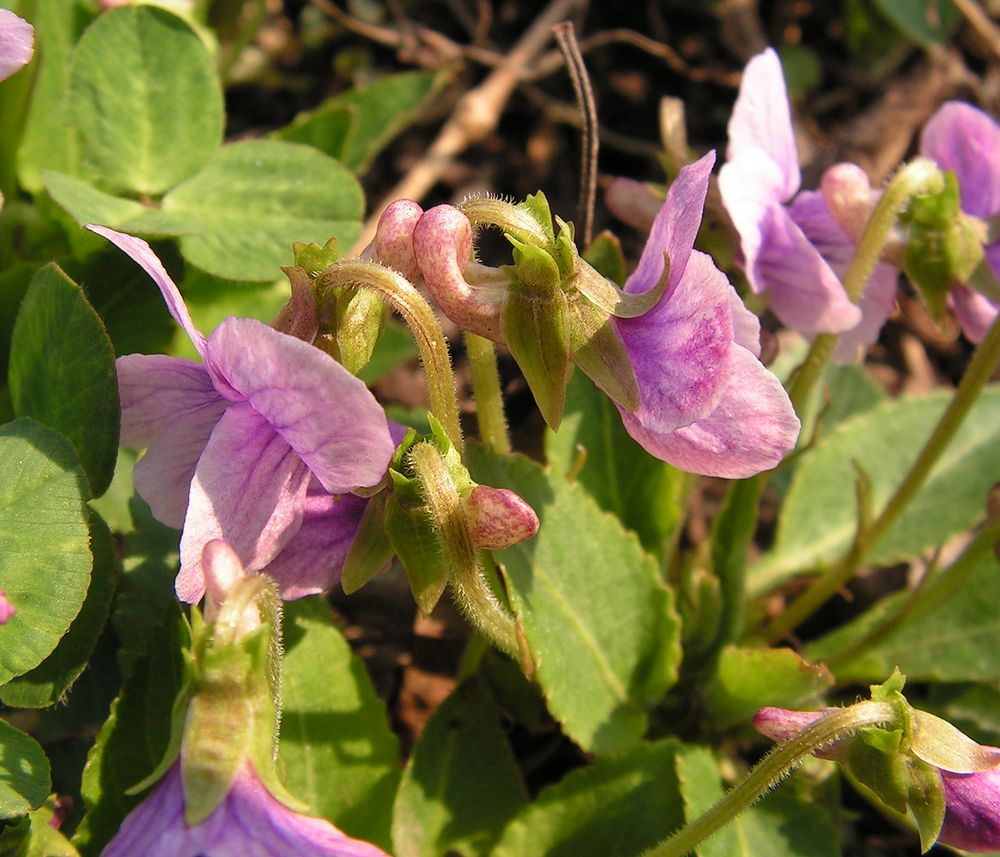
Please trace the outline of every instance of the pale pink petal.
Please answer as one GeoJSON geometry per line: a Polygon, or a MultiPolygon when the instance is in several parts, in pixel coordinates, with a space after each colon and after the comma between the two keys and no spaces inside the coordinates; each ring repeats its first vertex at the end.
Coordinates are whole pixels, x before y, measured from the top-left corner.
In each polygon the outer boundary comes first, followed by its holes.
{"type": "Polygon", "coordinates": [[[660,305],[666,302],[682,277],[700,225],[711,171],[715,161],[715,154],[713,150],[694,163],[681,169],[655,219],[638,265],[625,284],[624,291],[631,293],[643,293],[656,286],[663,273],[666,253],[670,260],[670,272],[666,290],[660,301],[660,305]]]}
{"type": "Polygon", "coordinates": [[[744,70],[739,92],[728,126],[729,142],[727,149],[727,160],[731,161],[750,149],[761,150],[773,163],[782,176],[778,184],[780,201],[786,201],[794,195],[801,183],[797,152],[787,93],[780,59],[773,49],[768,48],[750,60],[744,70]]]}
{"type": "Polygon", "coordinates": [[[729,286],[729,299],[732,318],[733,332],[733,342],[749,351],[756,357],[760,358],[760,319],[746,307],[736,290],[729,286]]]}
{"type": "Polygon", "coordinates": [[[627,224],[641,231],[649,231],[663,204],[663,193],[657,193],[649,184],[624,177],[619,177],[612,180],[605,193],[605,205],[613,215],[627,224]]]}
{"type": "Polygon", "coordinates": [[[190,603],[200,600],[206,589],[202,561],[205,544],[214,539],[223,539],[230,544],[248,571],[261,571],[276,557],[301,526],[310,473],[299,456],[247,402],[229,406],[218,422],[199,461],[191,484],[189,505],[180,544],[181,569],[176,581],[176,590],[179,598],[190,603]]]}
{"type": "Polygon", "coordinates": [[[997,315],[998,308],[983,295],[963,285],[956,285],[949,293],[949,303],[966,337],[972,342],[978,344],[985,336],[997,315]]]}
{"type": "Polygon", "coordinates": [[[920,151],[945,169],[955,172],[960,186],[961,206],[964,211],[978,217],[990,217],[1000,211],[1000,126],[986,113],[966,103],[951,101],[940,107],[926,124],[921,134],[920,151]]]}
{"type": "Polygon", "coordinates": [[[776,378],[747,350],[734,345],[731,355],[731,379],[717,408],[706,417],[690,425],[665,434],[655,433],[644,428],[628,413],[622,414],[626,428],[635,440],[654,456],[686,471],[725,478],[745,478],[776,466],[796,442],[800,425],[785,391],[776,378]]]}
{"type": "Polygon", "coordinates": [[[185,801],[179,766],[175,765],[147,798],[128,815],[115,836],[102,853],[106,857],[263,857],[389,857],[382,850],[369,843],[349,837],[326,820],[297,813],[278,801],[263,784],[248,762],[237,776],[222,804],[203,822],[189,827],[184,820],[185,801]]]}
{"type": "Polygon", "coordinates": [[[153,516],[163,524],[178,529],[183,526],[187,512],[190,488],[199,460],[215,428],[230,403],[218,396],[215,401],[177,415],[168,428],[155,438],[140,461],[134,466],[133,477],[137,493],[149,504],[153,516]]]}
{"type": "Polygon", "coordinates": [[[8,78],[29,62],[32,56],[34,47],[34,30],[30,24],[9,10],[0,9],[0,81],[8,78]]]}
{"type": "Polygon", "coordinates": [[[728,356],[733,338],[730,302],[730,284],[707,255],[693,250],[686,264],[684,275],[670,296],[661,301],[651,312],[633,319],[616,319],[616,324],[630,358],[640,390],[641,406],[627,416],[626,423],[641,426],[648,432],[663,434],[701,418],[715,408],[728,381],[728,356]]]}
{"type": "Polygon", "coordinates": [[[350,494],[330,495],[314,477],[309,484],[301,527],[265,569],[266,573],[277,582],[283,600],[290,600],[325,591],[339,582],[346,556],[354,540],[367,500],[350,494]]]}
{"type": "Polygon", "coordinates": [[[747,279],[755,292],[762,293],[770,285],[762,279],[758,271],[757,261],[765,245],[767,238],[766,228],[773,208],[780,210],[781,199],[779,189],[781,176],[775,164],[758,149],[750,149],[722,166],[719,176],[719,189],[725,207],[739,235],[747,279]]]}
{"type": "Polygon", "coordinates": [[[160,355],[133,354],[117,358],[116,365],[122,412],[121,429],[121,444],[127,447],[139,449],[146,447],[165,430],[171,429],[175,420],[184,415],[224,401],[216,390],[208,373],[203,365],[184,359],[160,355]]]}
{"type": "Polygon", "coordinates": [[[373,486],[382,479],[395,448],[383,410],[365,385],[324,352],[302,341],[282,334],[256,320],[231,317],[223,321],[208,340],[206,361],[213,371],[244,398],[261,415],[331,493],[344,493],[358,486],[373,486]]]}
{"type": "Polygon", "coordinates": [[[170,313],[187,334],[198,353],[204,358],[206,345],[205,338],[195,326],[180,292],[147,242],[140,238],[115,231],[106,227],[91,224],[85,227],[110,241],[142,267],[158,286],[170,313]]]}

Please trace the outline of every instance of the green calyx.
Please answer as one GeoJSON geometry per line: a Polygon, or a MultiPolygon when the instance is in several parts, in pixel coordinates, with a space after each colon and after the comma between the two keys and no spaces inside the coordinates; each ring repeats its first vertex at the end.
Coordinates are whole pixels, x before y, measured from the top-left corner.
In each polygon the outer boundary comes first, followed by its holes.
{"type": "Polygon", "coordinates": [[[955,174],[947,171],[944,175],[943,187],[936,192],[920,194],[913,198],[901,218],[908,226],[908,237],[904,257],[904,270],[917,286],[933,318],[938,320],[944,316],[948,291],[957,283],[968,283],[983,261],[983,243],[986,237],[984,225],[961,212],[959,188],[955,174]]]}
{"type": "Polygon", "coordinates": [[[378,294],[370,290],[351,287],[325,289],[319,307],[319,334],[315,343],[340,363],[353,374],[360,372],[370,361],[376,345],[385,325],[387,314],[385,300],[378,294]]]}
{"type": "Polygon", "coordinates": [[[293,242],[294,266],[302,268],[314,279],[325,269],[339,260],[341,256],[336,238],[331,237],[322,247],[313,242],[306,243],[302,242],[293,242]]]}

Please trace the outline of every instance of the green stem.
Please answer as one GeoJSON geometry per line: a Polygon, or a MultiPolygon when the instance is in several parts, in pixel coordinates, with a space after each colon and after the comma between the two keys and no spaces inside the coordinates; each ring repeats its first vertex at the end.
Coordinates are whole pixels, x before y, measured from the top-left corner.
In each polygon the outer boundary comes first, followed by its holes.
{"type": "Polygon", "coordinates": [[[481,439],[495,451],[501,454],[508,454],[511,450],[498,369],[495,347],[490,340],[467,331],[465,335],[466,347],[470,366],[474,399],[476,403],[476,411],[481,439]]]}
{"type": "Polygon", "coordinates": [[[808,617],[851,579],[867,555],[893,526],[923,485],[941,455],[961,426],[1000,359],[1000,316],[998,316],[975,352],[954,396],[906,476],[880,514],[864,532],[859,533],[847,555],[817,579],[814,583],[764,630],[764,640],[771,643],[781,639],[808,617]]]}
{"type": "Polygon", "coordinates": [[[690,852],[700,843],[726,825],[751,806],[814,751],[849,736],[862,728],[892,721],[896,715],[889,703],[869,701],[827,713],[795,737],[779,744],[721,799],[701,816],[653,848],[644,853],[644,857],[682,857],[690,852]]]}
{"type": "Polygon", "coordinates": [[[441,423],[449,439],[460,453],[464,450],[453,374],[447,343],[433,309],[411,283],[395,271],[373,262],[349,260],[336,263],[325,270],[317,279],[318,288],[329,287],[356,286],[370,289],[384,296],[404,320],[414,337],[427,378],[430,410],[441,423]]]}

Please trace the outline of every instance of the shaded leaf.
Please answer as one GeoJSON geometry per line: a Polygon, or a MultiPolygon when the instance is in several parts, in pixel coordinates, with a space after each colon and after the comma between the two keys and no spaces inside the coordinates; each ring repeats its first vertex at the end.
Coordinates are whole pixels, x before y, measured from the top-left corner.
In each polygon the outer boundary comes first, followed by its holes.
{"type": "Polygon", "coordinates": [[[41,806],[49,793],[51,781],[48,759],[40,745],[30,737],[0,719],[0,820],[15,818],[41,806]]]}

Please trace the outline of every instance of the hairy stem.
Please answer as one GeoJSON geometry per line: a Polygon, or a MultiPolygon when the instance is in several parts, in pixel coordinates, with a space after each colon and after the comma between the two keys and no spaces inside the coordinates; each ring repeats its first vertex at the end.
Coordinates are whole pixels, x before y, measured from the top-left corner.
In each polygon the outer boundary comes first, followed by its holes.
{"type": "Polygon", "coordinates": [[[511,450],[497,363],[496,352],[492,342],[471,332],[466,332],[465,337],[467,353],[470,365],[473,391],[476,404],[476,413],[481,439],[495,451],[501,454],[508,454],[511,450]]]}

